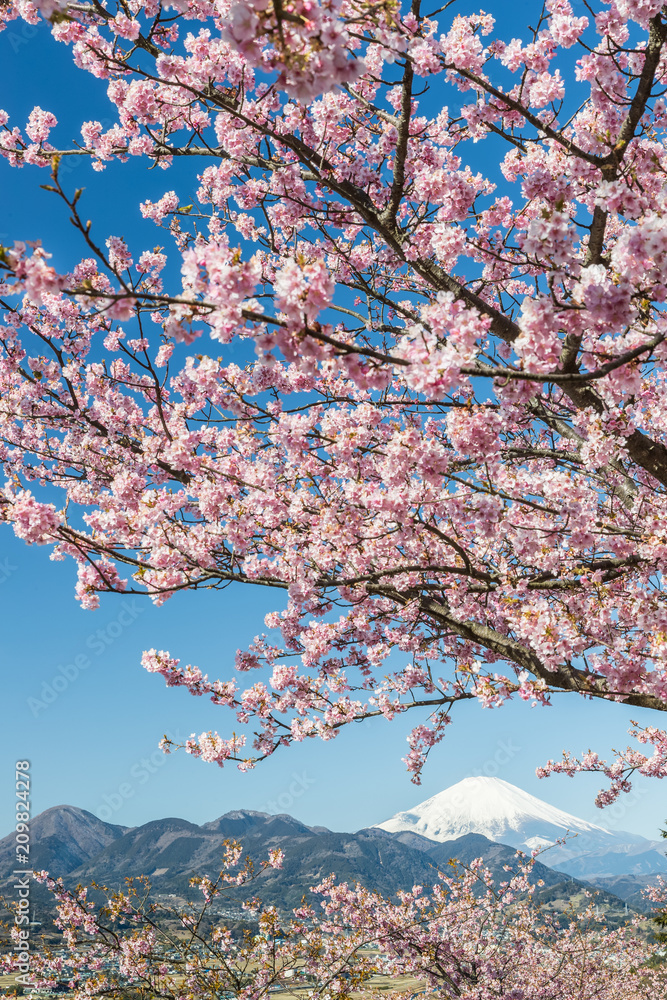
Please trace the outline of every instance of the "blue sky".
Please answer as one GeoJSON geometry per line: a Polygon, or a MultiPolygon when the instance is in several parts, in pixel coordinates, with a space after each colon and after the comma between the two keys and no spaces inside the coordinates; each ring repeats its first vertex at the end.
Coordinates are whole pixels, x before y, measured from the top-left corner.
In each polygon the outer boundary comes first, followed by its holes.
{"type": "Polygon", "coordinates": [[[27,547],[5,529],[0,535],[0,606],[2,618],[2,685],[3,723],[0,735],[0,834],[9,831],[13,814],[13,762],[28,758],[32,763],[33,813],[60,803],[76,804],[111,822],[132,826],[161,816],[176,815],[201,823],[236,807],[290,813],[307,822],[347,831],[378,822],[471,774],[496,775],[574,813],[615,828],[655,836],[667,812],[662,786],[644,780],[629,799],[601,814],[592,804],[599,783],[594,775],[537,781],[535,766],[568,746],[577,752],[590,746],[602,750],[621,744],[629,717],[648,720],[651,713],[564,697],[547,710],[519,704],[493,711],[462,704],[443,744],[433,752],[420,789],[412,786],[401,762],[410,717],[390,723],[380,720],[353,727],[329,743],[313,741],[287,749],[248,774],[199,762],[181,753],[165,757],[155,750],[164,732],[178,739],[213,727],[229,733],[231,716],[209,702],[164,686],[163,680],[140,667],[141,651],[156,645],[199,665],[213,676],[231,677],[234,652],[262,629],[263,614],[277,606],[275,595],[254,587],[179,595],[160,609],[139,598],[104,597],[99,611],[82,611],[73,600],[74,569],[71,564],[50,562],[46,548],[27,547]]]}
{"type": "MultiPolygon", "coordinates": [[[[640,781],[631,797],[601,814],[592,803],[600,782],[594,775],[537,781],[534,768],[566,747],[577,753],[591,747],[605,754],[613,746],[625,746],[628,720],[653,721],[649,713],[613,705],[597,705],[563,696],[549,709],[532,709],[523,703],[492,711],[461,704],[444,743],[433,752],[420,789],[412,785],[401,761],[412,718],[360,724],[326,744],[312,741],[290,748],[248,774],[204,764],[181,753],[166,758],[155,750],[164,732],[176,740],[212,728],[228,736],[233,721],[225,711],[179,690],[167,690],[161,678],[146,673],[139,665],[142,649],[163,647],[214,676],[231,677],[235,652],[263,630],[264,613],[281,607],[282,596],[252,587],[179,595],[157,610],[146,600],[105,597],[98,612],[83,612],[74,601],[74,565],[49,562],[47,549],[23,545],[4,527],[0,531],[0,619],[2,626],[0,769],[0,836],[9,831],[14,813],[14,761],[27,758],[32,762],[33,814],[58,803],[76,804],[110,821],[130,826],[172,814],[201,823],[236,807],[288,812],[307,822],[347,831],[380,821],[471,774],[494,774],[587,819],[654,837],[667,816],[667,799],[663,785],[640,781]]],[[[3,79],[22,82],[5,91],[1,103],[21,127],[35,103],[58,114],[62,142],[77,136],[81,121],[108,116],[104,84],[72,67],[67,47],[53,43],[46,28],[15,24],[0,35],[3,79]]],[[[193,199],[196,165],[183,164],[165,173],[134,162],[93,173],[84,161],[74,161],[64,177],[69,187],[86,186],[84,213],[93,215],[99,235],[126,235],[151,248],[158,240],[153,224],[141,221],[138,203],[175,187],[183,204],[193,199]]],[[[37,187],[49,178],[34,168],[13,170],[0,160],[0,181],[5,192],[0,241],[41,239],[61,268],[83,254],[56,199],[37,187]]],[[[536,3],[512,4],[517,25],[536,3]]]]}

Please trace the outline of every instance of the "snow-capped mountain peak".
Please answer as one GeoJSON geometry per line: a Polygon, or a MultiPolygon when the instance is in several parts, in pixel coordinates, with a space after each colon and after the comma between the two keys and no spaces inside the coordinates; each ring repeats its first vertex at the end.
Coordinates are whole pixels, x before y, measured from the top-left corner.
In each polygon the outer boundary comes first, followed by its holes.
{"type": "Polygon", "coordinates": [[[614,832],[565,812],[499,778],[478,776],[466,778],[405,812],[401,812],[376,826],[390,833],[409,831],[439,842],[449,841],[470,833],[481,834],[492,840],[528,851],[546,846],[567,835],[573,835],[565,847],[556,847],[544,860],[550,865],[576,855],[603,849],[618,850],[621,845],[650,844],[646,839],[632,834],[614,832]]]}

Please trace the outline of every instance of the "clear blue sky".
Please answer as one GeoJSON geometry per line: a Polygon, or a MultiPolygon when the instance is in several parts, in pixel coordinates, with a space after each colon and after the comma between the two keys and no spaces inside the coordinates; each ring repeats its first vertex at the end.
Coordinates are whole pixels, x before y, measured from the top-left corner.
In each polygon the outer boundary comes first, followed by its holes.
{"type": "MultiPolygon", "coordinates": [[[[614,705],[593,705],[563,696],[551,709],[531,709],[523,703],[493,711],[462,704],[443,744],[433,752],[421,789],[413,787],[402,763],[411,716],[390,724],[383,720],[357,726],[327,744],[311,741],[291,748],[247,774],[202,763],[181,754],[165,757],[155,750],[164,732],[177,739],[212,728],[228,734],[233,720],[224,710],[171,688],[139,666],[142,649],[165,648],[214,676],[231,677],[235,650],[263,630],[263,614],[280,606],[281,596],[253,588],[179,595],[159,610],[142,600],[105,597],[98,612],[83,612],[74,601],[74,565],[49,562],[47,549],[24,546],[4,527],[0,531],[0,622],[2,626],[0,761],[0,836],[10,830],[14,809],[14,760],[28,758],[32,763],[33,813],[62,802],[80,806],[113,822],[130,826],[172,814],[202,823],[236,807],[288,812],[308,823],[349,831],[380,821],[471,774],[494,774],[585,818],[655,837],[667,816],[667,789],[659,783],[639,782],[635,795],[601,814],[592,803],[600,781],[595,777],[535,779],[535,767],[566,747],[576,752],[592,747],[603,753],[626,743],[625,731],[631,717],[648,723],[651,714],[614,705]]],[[[0,35],[0,54],[4,81],[14,81],[0,102],[21,127],[35,103],[57,114],[62,125],[56,134],[64,143],[76,137],[82,120],[108,116],[104,83],[72,67],[67,48],[52,41],[46,28],[15,24],[0,35]]],[[[94,174],[82,159],[65,178],[71,187],[86,186],[85,200],[100,235],[125,235],[151,248],[157,240],[154,226],[141,220],[138,203],[175,187],[184,203],[193,200],[196,167],[149,171],[135,161],[94,174]]],[[[0,180],[4,193],[0,241],[41,239],[61,268],[83,255],[55,198],[38,189],[49,178],[34,168],[13,170],[0,160],[0,180]]],[[[535,2],[513,3],[513,34],[536,8],[535,2]]]]}

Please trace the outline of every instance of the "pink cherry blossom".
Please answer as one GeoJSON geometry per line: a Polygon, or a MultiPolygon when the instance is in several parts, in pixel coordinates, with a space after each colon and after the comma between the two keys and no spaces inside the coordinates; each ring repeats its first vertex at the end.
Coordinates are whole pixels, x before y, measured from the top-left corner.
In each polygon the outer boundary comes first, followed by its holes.
{"type": "Polygon", "coordinates": [[[57,119],[51,112],[47,112],[36,106],[30,114],[26,128],[26,134],[31,138],[33,142],[41,143],[48,139],[50,131],[57,125],[57,119]]]}
{"type": "MultiPolygon", "coordinates": [[[[53,558],[76,566],[75,597],[93,610],[103,593],[140,591],[160,605],[187,589],[266,586],[277,600],[265,629],[234,661],[245,685],[149,650],[145,668],[222,709],[222,725],[186,740],[184,750],[210,763],[247,769],[293,742],[333,738],[360,719],[414,720],[404,760],[414,781],[466,699],[497,709],[512,699],[546,707],[555,692],[666,712],[667,410],[663,388],[667,363],[667,110],[664,98],[667,19],[655,0],[616,0],[580,10],[568,0],[549,0],[530,30],[518,12],[507,32],[485,11],[346,0],[220,0],[56,8],[15,0],[1,7],[3,23],[51,18],[50,32],[109,105],[109,115],[61,134],[72,110],[57,91],[31,113],[25,130],[13,124],[12,107],[0,114],[0,156],[52,191],[80,239],[81,255],[61,264],[61,246],[22,242],[0,249],[0,460],[4,469],[0,516],[26,542],[50,545],[53,558]],[[110,233],[95,218],[85,184],[73,189],[63,166],[75,152],[88,170],[113,164],[127,181],[117,224],[110,233]],[[156,189],[154,170],[130,185],[130,158],[171,173],[156,189]]],[[[584,766],[608,772],[613,794],[628,787],[632,770],[661,777],[664,734],[657,717],[645,730],[651,753],[630,752],[609,764],[587,755],[584,766]]],[[[582,761],[570,755],[552,771],[575,772],[582,761]]]]}
{"type": "MultiPolygon", "coordinates": [[[[57,950],[36,951],[31,957],[30,980],[33,987],[51,987],[66,979],[75,1000],[87,1000],[101,991],[115,993],[134,986],[191,1000],[230,991],[249,1000],[263,1000],[277,989],[298,988],[305,973],[314,996],[342,1000],[350,996],[350,985],[363,997],[373,996],[378,982],[409,976],[434,995],[472,1000],[549,1000],[641,1000],[662,994],[663,980],[658,945],[647,940],[642,914],[616,930],[607,926],[593,893],[562,922],[539,903],[539,890],[543,885],[535,866],[537,851],[530,859],[518,854],[503,880],[495,879],[479,857],[467,865],[451,862],[446,872],[434,872],[431,886],[416,885],[388,900],[358,884],[337,883],[331,875],[312,888],[310,897],[289,913],[262,903],[259,897],[247,899],[241,907],[259,926],[262,933],[238,939],[220,915],[256,885],[258,893],[272,869],[279,869],[288,855],[275,848],[257,865],[245,857],[240,842],[227,842],[218,875],[196,875],[191,881],[202,899],[180,910],[152,897],[150,881],[145,876],[129,879],[121,891],[95,886],[107,898],[96,908],[85,887],[69,888],[43,871],[34,876],[54,898],[64,945],[57,950]]],[[[19,964],[14,952],[8,948],[2,958],[2,971],[13,972],[19,964]]],[[[665,885],[660,883],[646,893],[655,905],[665,904],[665,885]]],[[[15,950],[21,941],[17,925],[12,931],[15,950]]],[[[392,990],[390,999],[406,995],[392,990]]]]}

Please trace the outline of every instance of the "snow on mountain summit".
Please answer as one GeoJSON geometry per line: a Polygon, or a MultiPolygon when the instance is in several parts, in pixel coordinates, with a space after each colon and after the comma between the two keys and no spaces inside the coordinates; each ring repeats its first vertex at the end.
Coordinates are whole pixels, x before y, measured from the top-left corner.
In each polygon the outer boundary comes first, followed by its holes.
{"type": "Polygon", "coordinates": [[[549,863],[594,850],[618,848],[620,844],[649,843],[645,839],[631,834],[612,833],[599,826],[554,807],[500,778],[479,776],[466,778],[407,811],[399,813],[376,826],[390,833],[409,831],[439,842],[449,841],[470,833],[482,834],[491,840],[529,851],[550,844],[569,833],[577,836],[563,848],[555,848],[545,860],[549,863]]]}

